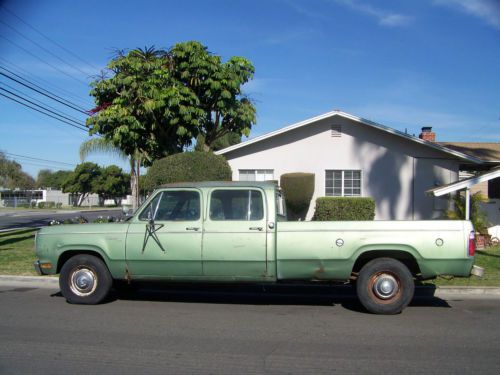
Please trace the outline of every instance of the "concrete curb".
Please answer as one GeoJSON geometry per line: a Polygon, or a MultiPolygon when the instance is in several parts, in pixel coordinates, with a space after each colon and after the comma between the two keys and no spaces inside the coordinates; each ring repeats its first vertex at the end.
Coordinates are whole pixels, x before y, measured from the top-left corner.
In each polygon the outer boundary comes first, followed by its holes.
{"type": "MultiPolygon", "coordinates": [[[[445,299],[454,298],[500,298],[500,287],[460,287],[446,286],[434,288],[433,286],[427,287],[417,286],[415,292],[415,298],[427,298],[436,297],[445,299]]],[[[0,286],[26,287],[41,288],[59,288],[59,277],[47,276],[27,276],[5,275],[0,275],[0,286]]],[[[345,297],[354,292],[350,286],[336,286],[334,294],[345,297]]]]}
{"type": "Polygon", "coordinates": [[[0,275],[0,286],[26,287],[41,288],[59,288],[59,277],[43,276],[26,276],[4,275],[0,275]]]}

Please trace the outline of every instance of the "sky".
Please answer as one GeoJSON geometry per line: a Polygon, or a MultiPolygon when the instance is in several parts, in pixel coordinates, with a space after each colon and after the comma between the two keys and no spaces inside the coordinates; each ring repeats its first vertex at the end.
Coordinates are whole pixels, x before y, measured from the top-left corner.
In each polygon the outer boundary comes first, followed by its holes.
{"type": "MultiPolygon", "coordinates": [[[[255,65],[255,77],[243,88],[257,108],[257,121],[249,138],[337,109],[413,134],[418,135],[422,126],[432,126],[438,141],[500,142],[500,0],[267,0],[158,1],[54,0],[38,1],[0,0],[0,72],[10,76],[0,75],[0,93],[19,100],[18,95],[38,104],[49,105],[68,116],[70,124],[84,123],[87,115],[22,86],[10,78],[23,77],[78,109],[90,109],[94,107],[89,84],[118,50],[149,46],[166,49],[179,42],[194,40],[202,42],[210,51],[226,60],[232,56],[244,56],[255,65]]],[[[73,169],[80,162],[79,145],[89,138],[86,131],[61,122],[0,96],[0,151],[21,164],[24,170],[35,177],[40,169],[73,169]]],[[[95,155],[86,159],[102,165],[116,164],[127,170],[127,162],[114,157],[95,155]]]]}

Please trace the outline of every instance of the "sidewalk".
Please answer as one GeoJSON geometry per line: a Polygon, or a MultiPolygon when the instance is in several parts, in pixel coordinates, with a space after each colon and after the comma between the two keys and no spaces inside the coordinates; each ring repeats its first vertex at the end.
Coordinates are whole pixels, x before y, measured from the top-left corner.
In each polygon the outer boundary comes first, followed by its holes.
{"type": "MultiPolygon", "coordinates": [[[[417,286],[415,292],[415,298],[430,298],[435,297],[445,299],[461,298],[464,299],[500,299],[500,287],[450,287],[446,286],[434,288],[435,287],[427,287],[417,286]]],[[[21,287],[36,288],[59,289],[59,278],[51,276],[28,276],[0,275],[0,287],[21,287]]],[[[349,297],[355,290],[349,286],[338,285],[330,288],[335,296],[349,297]]],[[[292,294],[294,288],[292,285],[287,288],[292,294]]]]}

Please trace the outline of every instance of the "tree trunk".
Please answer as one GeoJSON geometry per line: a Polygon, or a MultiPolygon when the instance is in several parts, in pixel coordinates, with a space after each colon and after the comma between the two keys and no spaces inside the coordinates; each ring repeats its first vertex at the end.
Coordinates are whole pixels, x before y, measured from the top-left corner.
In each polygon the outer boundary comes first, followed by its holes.
{"type": "Polygon", "coordinates": [[[138,207],[139,189],[139,185],[138,180],[139,182],[139,178],[137,175],[135,166],[135,162],[134,162],[131,167],[131,179],[130,181],[131,185],[132,205],[132,210],[135,211],[138,207]]]}

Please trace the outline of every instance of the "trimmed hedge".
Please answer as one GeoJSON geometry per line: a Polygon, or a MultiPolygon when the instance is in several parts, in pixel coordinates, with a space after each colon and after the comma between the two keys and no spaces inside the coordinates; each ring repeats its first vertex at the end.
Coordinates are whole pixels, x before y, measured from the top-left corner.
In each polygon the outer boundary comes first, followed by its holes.
{"type": "Polygon", "coordinates": [[[144,186],[148,190],[152,190],[161,185],[169,183],[182,182],[217,181],[231,181],[232,177],[232,172],[230,167],[226,160],[223,156],[213,154],[212,152],[199,152],[195,151],[176,154],[154,161],[147,173],[144,186]]]}
{"type": "Polygon", "coordinates": [[[375,214],[375,202],[373,198],[363,197],[322,197],[316,199],[316,205],[313,220],[318,221],[349,221],[374,220],[375,214]]]}
{"type": "Polygon", "coordinates": [[[287,207],[292,213],[301,218],[307,213],[314,192],[315,180],[315,175],[311,173],[305,173],[299,172],[297,173],[289,173],[281,175],[280,181],[280,185],[284,193],[287,207]]]}

